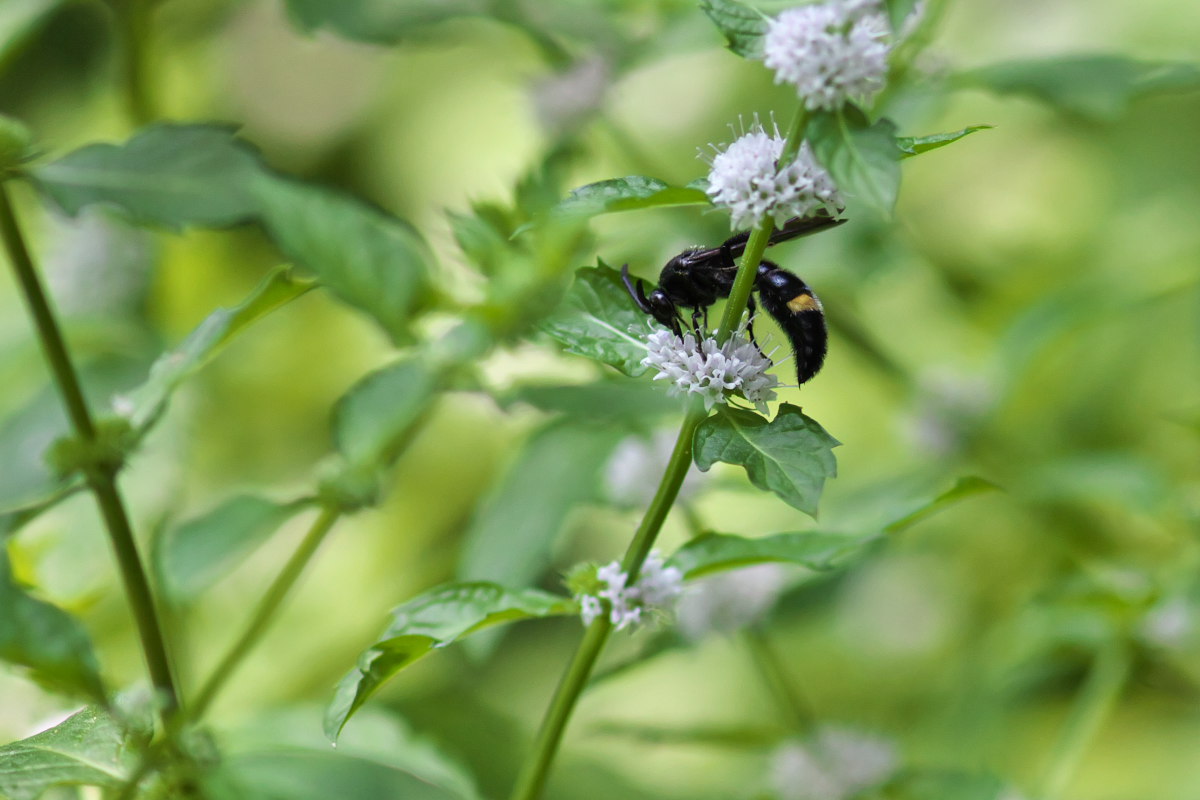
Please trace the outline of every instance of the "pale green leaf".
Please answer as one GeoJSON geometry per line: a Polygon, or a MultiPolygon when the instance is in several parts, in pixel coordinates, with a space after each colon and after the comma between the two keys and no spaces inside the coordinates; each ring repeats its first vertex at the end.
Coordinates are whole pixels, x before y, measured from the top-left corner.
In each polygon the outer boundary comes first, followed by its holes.
{"type": "Polygon", "coordinates": [[[809,124],[807,134],[817,159],[829,172],[851,211],[851,216],[856,205],[886,217],[891,214],[897,198],[900,181],[899,160],[902,154],[896,143],[895,126],[890,120],[882,119],[872,124],[858,109],[847,107],[838,113],[816,113],[809,124]]]}
{"type": "Polygon", "coordinates": [[[399,454],[435,398],[440,378],[426,362],[414,356],[405,358],[389,366],[371,373],[360,380],[339,400],[334,410],[333,428],[336,447],[349,463],[370,470],[389,466],[399,454]]]}
{"type": "Polygon", "coordinates": [[[988,125],[975,125],[956,131],[917,137],[896,137],[895,142],[901,153],[901,158],[906,158],[921,154],[947,145],[960,140],[968,135],[981,130],[991,129],[995,126],[988,125]]]}
{"type": "Polygon", "coordinates": [[[817,571],[828,571],[844,564],[871,542],[878,540],[878,536],[857,536],[816,532],[790,532],[757,538],[750,538],[733,535],[712,533],[704,534],[689,541],[671,556],[670,563],[680,569],[688,580],[709,574],[769,562],[796,564],[817,571]]]}
{"type": "Polygon", "coordinates": [[[0,747],[0,795],[11,800],[36,800],[52,786],[95,786],[111,789],[121,786],[130,769],[131,755],[126,748],[122,731],[106,712],[94,707],[87,707],[55,727],[31,737],[0,747]]]}
{"type": "Polygon", "coordinates": [[[565,346],[566,351],[588,357],[614,367],[631,376],[641,375],[648,369],[640,363],[647,353],[645,338],[649,331],[647,316],[638,309],[623,285],[619,273],[602,264],[595,268],[582,268],[576,272],[576,279],[559,309],[541,325],[542,330],[565,346]]]}
{"type": "Polygon", "coordinates": [[[732,0],[701,0],[701,8],[718,28],[727,40],[728,49],[746,59],[761,59],[763,51],[763,38],[768,28],[769,20],[760,11],[732,0]]]}

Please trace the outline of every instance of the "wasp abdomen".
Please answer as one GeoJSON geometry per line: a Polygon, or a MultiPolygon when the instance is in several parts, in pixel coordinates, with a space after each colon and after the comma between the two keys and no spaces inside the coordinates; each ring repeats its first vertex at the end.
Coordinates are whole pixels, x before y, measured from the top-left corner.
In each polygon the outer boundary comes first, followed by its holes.
{"type": "Polygon", "coordinates": [[[802,384],[810,379],[821,369],[826,355],[828,336],[822,306],[818,298],[799,277],[765,260],[760,266],[756,283],[761,305],[777,322],[788,337],[794,353],[798,384],[802,384]]]}

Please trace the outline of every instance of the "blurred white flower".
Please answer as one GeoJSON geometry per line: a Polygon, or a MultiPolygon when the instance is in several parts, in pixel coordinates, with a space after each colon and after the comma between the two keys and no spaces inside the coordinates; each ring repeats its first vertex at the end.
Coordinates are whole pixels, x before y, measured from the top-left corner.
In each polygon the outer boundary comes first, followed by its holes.
{"type": "MultiPolygon", "coordinates": [[[[674,448],[678,430],[660,430],[652,434],[649,438],[633,435],[624,438],[614,450],[605,467],[605,481],[609,497],[615,502],[624,506],[643,507],[652,500],[674,448]]],[[[690,466],[676,499],[682,501],[693,495],[709,476],[690,466]]]]}
{"type": "Polygon", "coordinates": [[[771,216],[778,225],[794,216],[806,216],[820,209],[836,215],[844,204],[828,172],[816,160],[807,142],[803,142],[798,153],[791,163],[779,168],[777,162],[782,152],[784,141],[777,129],[769,135],[756,120],[751,128],[722,151],[718,148],[711,161],[707,192],[714,204],[730,209],[732,228],[754,227],[764,216],[771,216]]]}
{"type": "Polygon", "coordinates": [[[596,580],[604,585],[595,595],[587,594],[577,595],[583,623],[589,626],[603,611],[603,600],[608,602],[610,619],[617,631],[641,622],[643,613],[658,612],[669,613],[682,591],[682,573],[677,567],[666,567],[661,555],[656,551],[647,556],[637,579],[632,585],[628,585],[628,573],[622,570],[618,560],[597,569],[596,580]]]}
{"type": "Polygon", "coordinates": [[[779,746],[772,758],[771,777],[772,787],[780,800],[847,800],[865,790],[885,783],[894,773],[899,763],[893,743],[879,737],[836,727],[823,727],[809,740],[792,742],[779,746]]]}
{"type": "Polygon", "coordinates": [[[879,3],[868,0],[851,0],[802,6],[785,11],[771,22],[764,38],[764,64],[775,71],[775,82],[793,84],[808,110],[836,110],[849,101],[868,103],[885,87],[888,68],[890,26],[885,12],[879,3]]]}
{"type": "Polygon", "coordinates": [[[51,218],[51,236],[42,260],[50,293],[58,310],[65,315],[129,313],[141,303],[148,289],[152,268],[153,250],[150,235],[100,211],[86,210],[74,218],[55,215],[51,218]]]}
{"type": "Polygon", "coordinates": [[[1142,620],[1139,633],[1146,642],[1163,648],[1172,649],[1183,647],[1196,628],[1194,612],[1185,598],[1176,597],[1153,608],[1142,620]]]}
{"type": "Polygon", "coordinates": [[[774,605],[787,582],[787,572],[782,565],[768,563],[725,572],[690,582],[679,604],[677,615],[678,624],[684,635],[696,641],[711,632],[731,633],[755,624],[763,618],[774,605]]]}
{"type": "Polygon", "coordinates": [[[726,401],[730,392],[738,392],[764,414],[768,413],[766,403],[776,398],[774,390],[779,380],[767,371],[773,363],[746,337],[744,322],[723,345],[719,345],[712,334],[698,341],[692,332],[679,337],[666,330],[658,330],[650,334],[647,339],[648,355],[641,363],[659,370],[653,380],[670,380],[669,394],[700,394],[707,409],[726,401]]]}

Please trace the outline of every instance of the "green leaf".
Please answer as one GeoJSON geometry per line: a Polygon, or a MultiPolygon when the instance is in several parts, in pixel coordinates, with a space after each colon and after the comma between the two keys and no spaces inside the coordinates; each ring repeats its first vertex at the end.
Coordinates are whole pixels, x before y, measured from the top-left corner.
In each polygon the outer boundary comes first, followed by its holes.
{"type": "Polygon", "coordinates": [[[0,513],[0,542],[19,531],[22,527],[46,511],[63,501],[86,488],[81,479],[57,489],[38,500],[23,506],[0,513]]]}
{"type": "Polygon", "coordinates": [[[763,39],[768,27],[769,19],[760,12],[733,0],[702,0],[701,7],[726,38],[728,48],[735,53],[747,59],[760,59],[763,54],[763,39]]]}
{"type": "Polygon", "coordinates": [[[879,536],[856,536],[815,532],[789,532],[758,538],[749,538],[733,535],[708,533],[692,539],[671,556],[670,563],[679,568],[688,580],[709,574],[769,562],[793,563],[817,571],[829,571],[842,565],[870,543],[878,540],[879,536]]]}
{"type": "Polygon", "coordinates": [[[978,476],[966,476],[958,480],[953,487],[886,526],[885,533],[899,533],[962,499],[993,491],[999,491],[1000,487],[978,476]]]}
{"type": "Polygon", "coordinates": [[[1135,99],[1154,94],[1175,91],[1193,91],[1200,88],[1200,65],[1186,62],[1144,61],[1113,55],[1073,55],[1046,58],[1010,61],[970,70],[957,76],[957,84],[987,89],[1002,94],[1017,94],[1041,101],[1057,109],[1084,117],[1101,121],[1115,120],[1125,113],[1135,99]]]}
{"type": "Polygon", "coordinates": [[[252,495],[240,495],[231,498],[208,512],[168,530],[155,542],[154,555],[157,571],[165,592],[174,602],[186,602],[193,599],[226,574],[247,555],[263,543],[286,521],[310,505],[309,500],[280,503],[252,495]]]}
{"type": "Polygon", "coordinates": [[[1017,793],[992,775],[934,770],[909,770],[891,782],[887,797],[896,800],[999,800],[1004,797],[1017,797],[1017,793]]]}
{"type": "Polygon", "coordinates": [[[660,207],[688,205],[710,205],[710,200],[701,188],[671,186],[660,179],[644,176],[628,176],[623,178],[605,180],[589,184],[575,189],[552,209],[551,213],[557,216],[590,217],[605,213],[660,207]]]}
{"type": "Polygon", "coordinates": [[[648,351],[643,336],[629,331],[648,332],[647,317],[636,307],[622,283],[619,273],[601,263],[598,267],[577,269],[575,281],[559,309],[540,326],[542,330],[565,346],[566,351],[591,358],[614,367],[629,376],[640,376],[648,369],[640,363],[648,351]]]}
{"type": "Polygon", "coordinates": [[[353,798],[357,800],[466,800],[470,797],[426,782],[410,773],[375,761],[334,752],[303,749],[277,750],[237,755],[223,759],[214,775],[207,777],[204,795],[241,800],[328,800],[332,798],[353,798]]]}
{"type": "Polygon", "coordinates": [[[12,575],[6,550],[0,546],[0,660],[30,669],[33,679],[53,688],[80,694],[103,701],[104,688],[90,638],[79,621],[60,608],[33,597],[19,586],[12,575]]]}
{"type": "Polygon", "coordinates": [[[176,230],[189,226],[224,227],[253,220],[260,206],[252,190],[253,180],[262,168],[256,151],[236,137],[232,127],[209,125],[182,125],[163,123],[146,128],[122,145],[92,144],[50,163],[30,170],[30,177],[68,213],[74,215],[84,206],[95,203],[114,206],[139,222],[157,224],[176,230]]]}
{"type": "Polygon", "coordinates": [[[772,491],[790,505],[812,516],[816,515],[819,500],[826,478],[836,476],[836,461],[831,450],[840,444],[815,421],[806,416],[798,407],[785,403],[780,406],[774,419],[769,422],[754,412],[724,406],[703,422],[696,431],[693,448],[696,465],[705,472],[717,461],[745,467],[749,479],[758,488],[772,491]]]}
{"type": "Polygon", "coordinates": [[[59,398],[49,386],[33,395],[32,399],[0,424],[0,508],[17,511],[37,504],[62,490],[63,482],[46,461],[45,454],[55,441],[66,435],[69,428],[59,398]]]}
{"type": "Polygon", "coordinates": [[[0,5],[0,66],[17,52],[27,38],[64,3],[64,0],[5,0],[0,5]]]}
{"type": "Polygon", "coordinates": [[[297,27],[307,31],[323,28],[329,29],[346,38],[377,44],[395,44],[407,37],[417,28],[456,17],[480,14],[487,9],[483,0],[407,0],[400,2],[393,0],[285,0],[289,16],[297,27]]]}
{"type": "Polygon", "coordinates": [[[95,707],[88,707],[73,715],[57,726],[29,738],[0,747],[0,795],[11,800],[36,800],[52,787],[85,785],[113,789],[123,784],[130,767],[130,755],[124,744],[122,731],[107,713],[95,707]]]}
{"type": "Polygon", "coordinates": [[[122,401],[130,406],[129,417],[132,426],[143,432],[154,423],[164,410],[171,395],[183,381],[213,359],[233,337],[257,320],[313,288],[312,281],[295,278],[288,267],[280,267],[271,272],[241,304],[228,309],[216,309],[179,345],[156,360],[145,383],[127,395],[122,401]]]}
{"type": "Polygon", "coordinates": [[[967,127],[958,131],[935,134],[919,137],[896,137],[895,142],[902,154],[900,158],[906,158],[921,154],[947,145],[957,141],[972,133],[995,127],[990,125],[976,125],[967,127]]]}
{"type": "Polygon", "coordinates": [[[441,380],[426,362],[413,355],[363,377],[339,400],[334,409],[333,427],[336,447],[350,464],[371,471],[389,466],[400,454],[416,426],[435,398],[441,380]]]}
{"type": "Polygon", "coordinates": [[[521,385],[498,398],[506,407],[513,402],[526,403],[542,411],[565,414],[583,420],[628,420],[646,422],[655,418],[679,413],[679,402],[647,382],[618,379],[612,380],[605,379],[586,384],[562,385],[521,385]]]}
{"type": "Polygon", "coordinates": [[[872,124],[857,108],[847,106],[841,113],[815,113],[808,127],[807,135],[813,147],[816,158],[830,173],[837,187],[851,208],[858,205],[886,217],[891,215],[898,194],[900,179],[899,159],[902,155],[896,144],[895,126],[890,120],[881,119],[872,124]]]}
{"type": "Polygon", "coordinates": [[[569,512],[598,497],[597,485],[603,476],[603,469],[620,435],[608,426],[579,425],[576,421],[549,424],[531,436],[503,478],[479,507],[465,536],[458,574],[459,580],[486,580],[513,586],[529,585],[541,574],[549,562],[552,549],[569,512]]]}
{"type": "Polygon", "coordinates": [[[491,583],[462,583],[436,588],[398,607],[392,612],[393,622],[377,643],[360,655],[357,665],[339,684],[326,715],[325,730],[328,737],[334,742],[350,717],[390,678],[436,649],[446,646],[468,634],[491,626],[525,619],[574,614],[578,610],[573,600],[532,589],[513,591],[491,583]]]}
{"type": "Polygon", "coordinates": [[[321,283],[343,301],[370,314],[396,342],[403,341],[413,312],[427,299],[429,266],[433,258],[421,237],[411,226],[379,209],[339,193],[264,173],[253,183],[263,226],[289,259],[315,272],[321,283]]]}

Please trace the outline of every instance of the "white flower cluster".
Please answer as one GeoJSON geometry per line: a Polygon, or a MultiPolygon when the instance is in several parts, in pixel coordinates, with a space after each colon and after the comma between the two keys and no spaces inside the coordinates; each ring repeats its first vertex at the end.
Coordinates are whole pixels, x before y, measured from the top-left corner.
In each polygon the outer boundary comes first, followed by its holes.
{"type": "Polygon", "coordinates": [[[720,573],[691,582],[680,602],[677,614],[679,628],[689,639],[698,640],[711,632],[732,633],[758,623],[775,604],[786,585],[788,574],[781,564],[766,563],[720,573]]]}
{"type": "Polygon", "coordinates": [[[628,573],[622,570],[619,562],[613,561],[597,570],[596,579],[606,585],[596,595],[582,594],[577,598],[580,603],[583,623],[589,626],[603,611],[603,601],[607,601],[610,609],[610,619],[618,631],[640,622],[644,611],[669,611],[682,592],[682,573],[677,567],[666,567],[660,554],[653,552],[646,558],[637,580],[628,586],[628,573]]]}
{"type": "Polygon", "coordinates": [[[879,0],[833,0],[829,2],[789,9],[772,20],[764,38],[764,64],[775,71],[775,82],[793,84],[808,110],[836,110],[849,101],[869,102],[885,86],[888,67],[890,24],[879,0]]]}
{"type": "Polygon", "coordinates": [[[668,330],[659,330],[650,334],[647,340],[648,354],[641,363],[659,370],[653,380],[670,380],[669,393],[673,395],[696,393],[703,398],[707,410],[717,403],[727,401],[728,392],[738,391],[762,413],[767,413],[767,402],[776,399],[774,390],[779,380],[767,371],[773,364],[745,335],[744,327],[740,327],[722,346],[712,335],[698,341],[692,332],[679,337],[668,330]]]}
{"type": "Polygon", "coordinates": [[[784,744],[773,755],[771,778],[773,787],[780,800],[847,800],[868,789],[885,783],[897,769],[897,756],[893,745],[884,739],[837,727],[822,727],[809,741],[784,744]]]}
{"type": "Polygon", "coordinates": [[[784,140],[777,132],[769,134],[756,122],[754,127],[712,158],[707,192],[715,204],[730,209],[732,228],[753,227],[763,216],[771,215],[778,225],[791,217],[806,216],[820,208],[834,215],[845,205],[830,175],[816,160],[807,142],[803,142],[799,151],[791,163],[779,168],[777,162],[782,152],[784,140]]]}

